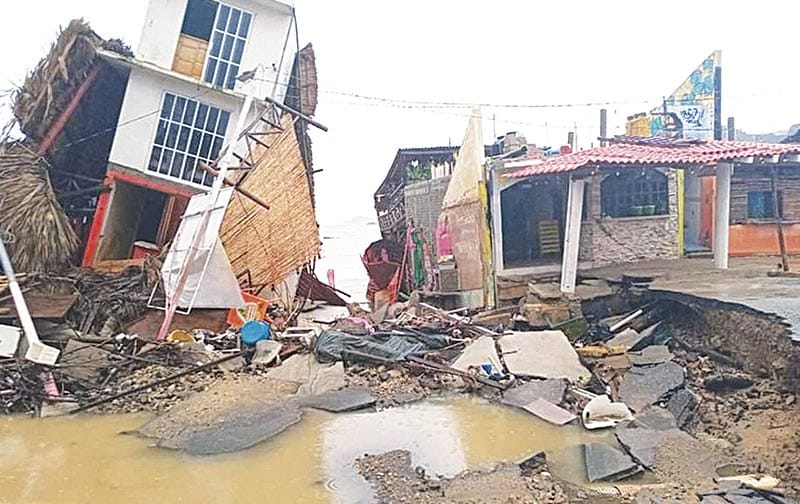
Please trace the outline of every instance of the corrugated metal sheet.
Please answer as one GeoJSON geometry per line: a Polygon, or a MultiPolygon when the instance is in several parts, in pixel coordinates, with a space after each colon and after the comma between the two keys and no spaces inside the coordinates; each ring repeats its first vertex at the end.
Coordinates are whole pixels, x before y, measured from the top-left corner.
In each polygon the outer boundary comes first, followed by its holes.
{"type": "Polygon", "coordinates": [[[519,168],[503,175],[512,178],[521,178],[536,175],[571,172],[586,167],[608,165],[644,165],[663,166],[702,165],[751,157],[764,157],[785,154],[800,154],[800,144],[776,144],[735,141],[684,142],[676,141],[668,143],[643,140],[638,143],[617,143],[544,160],[533,160],[530,165],[519,168]]]}

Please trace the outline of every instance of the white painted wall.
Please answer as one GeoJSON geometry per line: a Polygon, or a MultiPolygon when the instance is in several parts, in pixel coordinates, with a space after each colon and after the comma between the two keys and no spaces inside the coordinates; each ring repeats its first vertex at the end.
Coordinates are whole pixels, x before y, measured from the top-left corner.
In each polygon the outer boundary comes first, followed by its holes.
{"type": "Polygon", "coordinates": [[[179,37],[185,11],[188,0],[150,0],[146,14],[139,45],[136,51],[136,58],[156,65],[166,69],[171,69],[179,37]]]}
{"type": "MultiPolygon", "coordinates": [[[[246,71],[260,67],[258,78],[263,80],[252,82],[255,97],[272,96],[273,83],[264,81],[278,81],[276,98],[282,101],[297,48],[294,30],[289,33],[292,23],[292,7],[272,0],[230,0],[222,3],[251,12],[253,16],[250,31],[242,59],[241,70],[246,71]],[[281,58],[286,43],[286,52],[282,63],[281,58]]],[[[171,69],[185,11],[188,0],[150,0],[146,15],[139,46],[136,52],[137,59],[151,63],[166,69],[171,69]]],[[[237,84],[237,91],[246,92],[241,84],[237,84]]]]}
{"type": "MultiPolygon", "coordinates": [[[[197,85],[152,71],[133,67],[131,71],[117,129],[109,158],[110,162],[133,169],[143,171],[155,176],[159,175],[146,170],[157,127],[164,93],[168,91],[186,97],[193,98],[199,101],[231,112],[227,135],[231,135],[244,99],[214,91],[204,86],[197,85]]],[[[251,113],[251,118],[256,117],[251,113]]]]}

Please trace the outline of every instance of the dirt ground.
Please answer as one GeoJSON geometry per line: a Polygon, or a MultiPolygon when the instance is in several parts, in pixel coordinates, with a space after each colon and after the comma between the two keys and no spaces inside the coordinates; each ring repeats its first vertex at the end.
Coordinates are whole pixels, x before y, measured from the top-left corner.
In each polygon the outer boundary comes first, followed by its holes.
{"type": "Polygon", "coordinates": [[[357,460],[356,465],[358,470],[372,485],[376,492],[377,501],[382,504],[409,502],[424,504],[465,503],[498,504],[502,503],[529,504],[547,503],[558,504],[571,502],[565,490],[546,470],[544,465],[528,476],[522,475],[518,465],[501,465],[489,472],[467,471],[448,479],[436,479],[428,477],[422,467],[412,467],[411,454],[407,451],[398,450],[379,455],[367,455],[357,460]]]}

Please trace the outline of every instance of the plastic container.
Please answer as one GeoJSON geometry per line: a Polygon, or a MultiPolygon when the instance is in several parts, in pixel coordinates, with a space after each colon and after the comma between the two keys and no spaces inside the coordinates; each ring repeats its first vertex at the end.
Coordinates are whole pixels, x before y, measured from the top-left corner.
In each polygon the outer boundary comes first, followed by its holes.
{"type": "Polygon", "coordinates": [[[258,341],[271,339],[271,330],[269,325],[265,322],[256,320],[252,320],[245,323],[240,330],[240,338],[243,343],[249,346],[254,346],[258,341]]]}

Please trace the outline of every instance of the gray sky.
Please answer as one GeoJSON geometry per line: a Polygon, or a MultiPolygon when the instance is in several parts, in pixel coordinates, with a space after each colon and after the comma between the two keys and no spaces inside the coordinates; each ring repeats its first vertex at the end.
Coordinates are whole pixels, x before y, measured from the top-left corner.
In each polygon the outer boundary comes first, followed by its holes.
{"type": "MultiPolygon", "coordinates": [[[[678,0],[670,2],[617,1],[508,1],[408,0],[401,2],[366,0],[296,0],[301,43],[312,41],[316,51],[321,91],[317,119],[331,129],[328,133],[313,133],[315,166],[324,171],[317,176],[319,222],[328,225],[358,215],[373,216],[372,197],[399,147],[459,144],[470,112],[463,108],[422,108],[401,101],[456,102],[499,104],[577,104],[609,102],[610,133],[622,133],[626,115],[652,108],[675,89],[713,49],[723,50],[723,117],[736,116],[737,127],[753,133],[783,130],[800,120],[800,103],[794,93],[800,79],[795,47],[796,22],[800,7],[793,1],[709,2],[678,0]],[[371,100],[351,95],[378,97],[389,100],[371,100]]],[[[16,85],[46,52],[60,27],[76,16],[86,18],[101,36],[122,38],[136,48],[148,0],[27,0],[6,3],[0,23],[0,47],[4,47],[0,76],[0,90],[16,85]]],[[[560,145],[566,141],[567,132],[577,125],[581,147],[597,140],[600,105],[551,108],[484,107],[484,137],[488,144],[494,132],[519,131],[537,145],[560,145]]]]}

